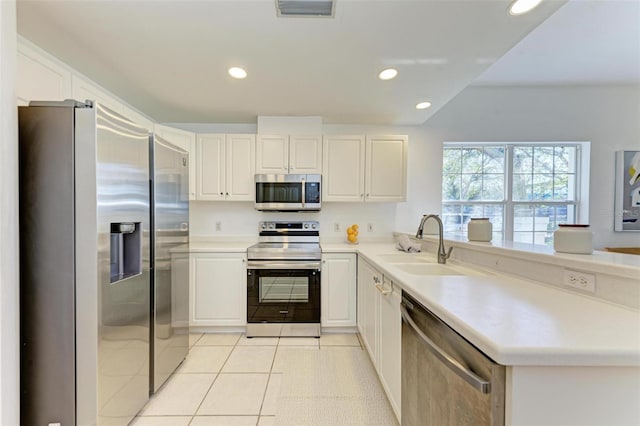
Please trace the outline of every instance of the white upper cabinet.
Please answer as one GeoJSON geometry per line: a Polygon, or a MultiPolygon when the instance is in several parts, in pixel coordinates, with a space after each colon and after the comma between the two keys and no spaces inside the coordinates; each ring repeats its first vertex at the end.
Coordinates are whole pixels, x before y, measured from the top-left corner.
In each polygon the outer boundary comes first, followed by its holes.
{"type": "Polygon", "coordinates": [[[373,136],[353,135],[325,135],[323,142],[323,201],[342,201],[397,202],[406,201],[407,157],[408,137],[403,135],[373,136]]]}
{"type": "Polygon", "coordinates": [[[322,169],[322,137],[318,135],[258,135],[256,146],[256,173],[262,174],[313,173],[321,173],[322,169]]]}
{"type": "Polygon", "coordinates": [[[288,165],[289,151],[288,136],[276,135],[258,135],[256,143],[256,173],[261,174],[284,174],[288,173],[288,165]]]}
{"type": "Polygon", "coordinates": [[[195,133],[162,125],[158,124],[154,124],[154,132],[161,137],[189,153],[189,200],[196,200],[196,137],[195,133]]]}
{"type": "Polygon", "coordinates": [[[196,144],[196,199],[201,200],[254,201],[255,134],[198,134],[196,144]]]}
{"type": "Polygon", "coordinates": [[[17,101],[18,105],[28,105],[29,101],[34,100],[62,101],[61,100],[72,98],[71,82],[72,74],[70,70],[45,57],[35,50],[21,42],[18,46],[17,58],[16,89],[17,101]]]}
{"type": "Polygon", "coordinates": [[[365,179],[365,139],[364,135],[326,135],[323,139],[322,201],[364,201],[365,179]]]}
{"type": "Polygon", "coordinates": [[[384,136],[366,136],[366,156],[365,201],[390,202],[401,202],[406,201],[407,159],[408,136],[388,135],[384,136]]]}
{"type": "Polygon", "coordinates": [[[289,137],[289,173],[310,174],[318,174],[322,173],[322,137],[318,135],[293,135],[289,137]]]}
{"type": "Polygon", "coordinates": [[[225,150],[226,162],[225,184],[226,188],[225,193],[226,200],[233,201],[254,201],[255,187],[254,181],[255,167],[255,134],[227,134],[225,150]]]}
{"type": "Polygon", "coordinates": [[[196,181],[196,199],[201,200],[224,200],[225,186],[225,134],[198,134],[196,144],[196,172],[197,176],[196,181]]]}

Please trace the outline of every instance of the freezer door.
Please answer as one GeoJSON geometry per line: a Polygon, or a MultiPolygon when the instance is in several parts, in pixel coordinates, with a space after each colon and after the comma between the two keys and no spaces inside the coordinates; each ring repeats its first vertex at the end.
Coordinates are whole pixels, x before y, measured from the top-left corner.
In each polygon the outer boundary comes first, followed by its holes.
{"type": "Polygon", "coordinates": [[[94,424],[97,415],[98,424],[127,425],[149,399],[150,273],[150,217],[149,132],[97,103],[93,110],[77,110],[76,136],[78,237],[76,241],[78,256],[77,320],[78,394],[78,424],[94,424]]]}
{"type": "Polygon", "coordinates": [[[152,146],[153,173],[154,229],[153,304],[152,323],[153,345],[152,392],[157,391],[160,387],[186,357],[189,345],[188,337],[189,331],[189,277],[188,254],[174,251],[176,247],[186,245],[189,240],[189,162],[188,153],[156,136],[152,146]]]}

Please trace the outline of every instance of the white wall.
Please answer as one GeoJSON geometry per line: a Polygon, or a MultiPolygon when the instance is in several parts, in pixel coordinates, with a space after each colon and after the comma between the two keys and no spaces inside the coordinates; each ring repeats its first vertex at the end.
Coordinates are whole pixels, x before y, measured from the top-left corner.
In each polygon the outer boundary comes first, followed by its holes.
{"type": "Polygon", "coordinates": [[[19,356],[18,285],[19,281],[18,246],[18,162],[16,94],[15,90],[16,70],[16,5],[14,1],[2,0],[0,4],[0,239],[1,243],[0,248],[0,425],[19,425],[19,356]]]}
{"type": "MultiPolygon", "coordinates": [[[[192,236],[197,238],[238,236],[253,237],[257,236],[257,223],[262,220],[285,220],[300,219],[317,220],[321,222],[321,236],[324,240],[344,238],[345,228],[354,223],[360,224],[360,241],[375,240],[390,238],[393,231],[416,232],[421,216],[426,213],[440,212],[440,203],[441,143],[428,143],[425,130],[418,127],[402,126],[323,125],[323,134],[407,134],[409,138],[407,203],[353,203],[325,202],[320,213],[289,213],[259,212],[254,209],[252,202],[216,202],[198,201],[190,203],[192,236]],[[334,223],[339,223],[341,232],[334,232],[334,223]],[[372,233],[366,230],[369,223],[373,225],[372,233]],[[429,179],[430,173],[436,173],[437,179],[429,179]],[[221,230],[216,232],[216,222],[220,222],[221,230]]],[[[251,132],[251,125],[197,124],[172,124],[186,130],[204,132],[251,132]]]]}
{"type": "MultiPolygon", "coordinates": [[[[500,87],[484,86],[468,87],[427,121],[424,126],[429,136],[427,143],[433,144],[445,141],[591,141],[590,184],[590,223],[595,235],[594,245],[598,248],[610,246],[638,246],[640,234],[613,232],[614,183],[615,151],[625,149],[640,149],[640,86],[580,86],[500,87]]],[[[430,174],[431,179],[440,179],[440,171],[433,170],[430,174]]]]}

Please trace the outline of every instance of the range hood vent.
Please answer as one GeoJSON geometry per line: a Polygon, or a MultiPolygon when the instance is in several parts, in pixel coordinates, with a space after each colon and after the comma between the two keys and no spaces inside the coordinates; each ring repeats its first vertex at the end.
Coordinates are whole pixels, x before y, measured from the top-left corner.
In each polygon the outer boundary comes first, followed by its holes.
{"type": "Polygon", "coordinates": [[[277,15],[281,17],[333,17],[335,1],[330,0],[275,0],[276,2],[277,15]]]}

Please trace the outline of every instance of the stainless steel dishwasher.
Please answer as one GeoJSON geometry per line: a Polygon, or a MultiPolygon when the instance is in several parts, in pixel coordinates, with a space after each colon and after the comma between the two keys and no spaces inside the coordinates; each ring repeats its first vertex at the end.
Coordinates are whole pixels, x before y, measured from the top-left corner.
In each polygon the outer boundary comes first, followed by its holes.
{"type": "Polygon", "coordinates": [[[402,409],[401,417],[403,426],[479,425],[504,425],[505,413],[505,367],[497,364],[409,295],[403,291],[401,307],[402,321],[402,409]]]}

